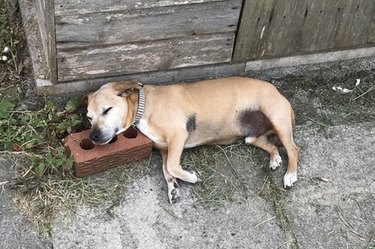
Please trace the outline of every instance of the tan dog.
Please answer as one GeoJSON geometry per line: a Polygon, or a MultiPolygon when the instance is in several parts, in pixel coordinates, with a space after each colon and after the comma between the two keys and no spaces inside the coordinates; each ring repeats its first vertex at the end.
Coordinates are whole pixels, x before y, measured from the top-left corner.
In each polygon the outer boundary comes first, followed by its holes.
{"type": "Polygon", "coordinates": [[[204,144],[224,144],[231,143],[242,137],[245,138],[246,143],[262,148],[270,154],[270,168],[275,169],[282,163],[277,147],[268,141],[268,136],[275,133],[286,149],[289,161],[287,170],[284,176],[284,187],[291,187],[297,180],[298,149],[293,140],[294,114],[290,104],[272,84],[263,81],[239,77],[227,78],[203,81],[195,83],[160,86],[143,85],[135,81],[114,82],[103,85],[99,90],[89,95],[87,116],[92,123],[92,131],[90,137],[96,144],[106,144],[117,134],[134,125],[154,142],[154,147],[160,150],[163,161],[163,171],[168,187],[168,195],[171,203],[176,202],[179,198],[177,178],[190,183],[195,183],[200,180],[195,172],[182,169],[180,165],[181,156],[184,148],[189,148],[204,144]]]}

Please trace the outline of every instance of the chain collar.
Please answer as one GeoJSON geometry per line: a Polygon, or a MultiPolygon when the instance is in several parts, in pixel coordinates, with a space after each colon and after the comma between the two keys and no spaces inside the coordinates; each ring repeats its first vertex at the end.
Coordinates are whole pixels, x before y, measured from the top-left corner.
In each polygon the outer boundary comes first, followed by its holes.
{"type": "Polygon", "coordinates": [[[145,107],[145,102],[144,89],[142,84],[138,84],[142,87],[139,90],[138,102],[138,106],[137,113],[136,113],[134,121],[132,126],[134,127],[138,124],[144,113],[145,107]]]}

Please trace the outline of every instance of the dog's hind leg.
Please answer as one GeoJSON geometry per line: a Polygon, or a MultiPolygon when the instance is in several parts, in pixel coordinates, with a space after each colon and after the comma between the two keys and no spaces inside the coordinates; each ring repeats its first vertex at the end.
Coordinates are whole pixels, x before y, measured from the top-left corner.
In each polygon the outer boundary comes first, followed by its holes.
{"type": "Polygon", "coordinates": [[[171,140],[167,141],[168,145],[167,165],[167,169],[169,173],[173,176],[186,182],[193,183],[195,183],[199,181],[199,179],[195,171],[190,172],[186,170],[183,170],[180,164],[181,158],[182,153],[184,148],[185,142],[187,138],[187,135],[181,135],[185,133],[178,132],[172,136],[171,135],[171,140]]]}
{"type": "Polygon", "coordinates": [[[299,151],[298,147],[294,144],[291,128],[277,127],[276,132],[280,140],[284,146],[287,152],[288,158],[288,167],[283,179],[284,184],[284,188],[293,186],[293,185],[297,180],[297,173],[298,155],[299,151]]]}
{"type": "Polygon", "coordinates": [[[180,200],[179,190],[178,189],[179,185],[178,184],[177,179],[170,174],[167,169],[167,160],[168,152],[165,150],[160,150],[161,156],[162,154],[163,167],[163,171],[164,177],[167,183],[168,189],[168,195],[169,201],[172,205],[180,200]]]}
{"type": "Polygon", "coordinates": [[[285,148],[287,152],[288,158],[288,165],[287,170],[284,176],[283,181],[284,188],[293,186],[293,185],[297,180],[297,172],[298,156],[299,150],[294,142],[293,137],[293,128],[295,124],[294,116],[294,112],[291,108],[290,103],[286,99],[282,98],[274,101],[276,102],[272,105],[262,107],[262,111],[267,117],[271,123],[274,131],[285,148]]]}
{"type": "Polygon", "coordinates": [[[260,148],[264,150],[270,154],[270,160],[269,167],[273,170],[274,170],[281,165],[282,161],[281,156],[280,158],[279,152],[276,146],[268,141],[268,137],[266,135],[262,135],[256,138],[254,137],[247,137],[245,138],[245,142],[246,144],[250,144],[260,148]]]}
{"type": "Polygon", "coordinates": [[[293,186],[293,185],[297,180],[297,172],[298,156],[299,150],[294,142],[293,137],[293,126],[292,122],[290,113],[283,113],[279,112],[279,115],[272,116],[269,118],[274,126],[274,130],[279,139],[285,148],[287,152],[288,158],[288,165],[287,170],[283,178],[284,188],[293,186]]]}

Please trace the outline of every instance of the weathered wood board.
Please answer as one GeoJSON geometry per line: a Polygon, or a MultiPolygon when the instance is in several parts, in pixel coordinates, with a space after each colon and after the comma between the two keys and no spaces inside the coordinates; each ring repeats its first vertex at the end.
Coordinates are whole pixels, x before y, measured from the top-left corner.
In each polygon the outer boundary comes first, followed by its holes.
{"type": "MultiPolygon", "coordinates": [[[[24,16],[23,20],[34,26],[25,25],[34,38],[28,42],[33,54],[33,64],[41,64],[33,67],[37,77],[37,85],[62,89],[79,83],[81,87],[93,84],[100,85],[104,79],[124,79],[133,75],[153,75],[159,71],[169,75],[176,81],[181,78],[186,79],[190,77],[190,66],[193,71],[203,69],[198,75],[205,75],[204,68],[219,66],[225,68],[240,64],[244,69],[246,64],[248,69],[252,67],[250,62],[259,59],[271,59],[269,63],[274,63],[273,58],[292,56],[289,60],[296,60],[296,55],[301,55],[375,46],[375,0],[150,0],[146,1],[130,0],[19,0],[24,8],[31,6],[36,10],[32,16],[24,16]]],[[[27,14],[31,11],[22,11],[27,14]]]]}
{"type": "Polygon", "coordinates": [[[56,16],[70,15],[90,13],[104,12],[117,11],[126,11],[138,9],[153,8],[157,7],[176,6],[189,4],[193,4],[209,2],[218,2],[224,0],[149,0],[145,1],[135,0],[55,0],[55,10],[56,16]]]}
{"type": "Polygon", "coordinates": [[[47,35],[47,27],[46,25],[47,21],[47,17],[48,13],[46,9],[45,2],[45,0],[36,0],[37,19],[38,21],[40,34],[42,46],[43,46],[43,51],[45,55],[46,58],[48,58],[48,45],[47,40],[48,42],[47,35]]]}
{"type": "Polygon", "coordinates": [[[233,59],[238,61],[265,58],[277,57],[346,48],[363,47],[369,45],[374,44],[375,22],[375,1],[371,0],[337,0],[333,1],[321,0],[246,0],[242,11],[242,15],[236,40],[234,55],[233,59]]]}
{"type": "Polygon", "coordinates": [[[117,12],[104,12],[76,15],[68,15],[56,17],[57,45],[59,49],[75,48],[85,46],[114,44],[127,43],[142,41],[157,40],[203,34],[234,32],[236,31],[239,15],[241,5],[240,1],[226,1],[222,2],[214,2],[191,5],[184,5],[127,11],[117,12]]]}
{"type": "Polygon", "coordinates": [[[54,7],[53,2],[46,0],[36,0],[36,6],[37,16],[39,27],[39,34],[41,38],[41,42],[46,62],[48,66],[47,75],[45,75],[46,79],[51,81],[56,84],[57,80],[56,49],[56,35],[54,27],[55,27],[54,7]]]}
{"type": "Polygon", "coordinates": [[[150,1],[128,1],[114,0],[104,3],[98,0],[75,0],[63,4],[64,0],[55,0],[55,8],[64,8],[64,11],[56,10],[56,29],[58,73],[59,82],[142,72],[229,62],[232,57],[235,35],[242,5],[242,0],[217,1],[213,0],[198,0],[184,1],[180,0],[150,1]]]}
{"type": "Polygon", "coordinates": [[[91,47],[83,49],[63,51],[58,52],[58,65],[59,81],[65,81],[128,74],[136,72],[142,72],[194,66],[228,62],[231,60],[233,44],[234,44],[234,33],[226,33],[222,34],[200,35],[164,40],[99,47],[91,47]]]}

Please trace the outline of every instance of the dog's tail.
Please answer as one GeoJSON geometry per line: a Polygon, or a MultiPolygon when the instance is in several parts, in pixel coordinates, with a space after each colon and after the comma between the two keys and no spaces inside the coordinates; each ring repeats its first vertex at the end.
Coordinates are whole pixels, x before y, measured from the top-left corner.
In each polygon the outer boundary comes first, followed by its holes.
{"type": "MultiPolygon", "coordinates": [[[[269,141],[278,147],[284,147],[282,143],[276,134],[277,133],[273,130],[269,135],[268,137],[269,141]]],[[[295,130],[296,124],[295,113],[292,108],[291,111],[291,119],[292,129],[295,130]]]]}
{"type": "Polygon", "coordinates": [[[296,126],[295,114],[292,108],[291,110],[291,117],[292,129],[294,130],[296,126]]]}

